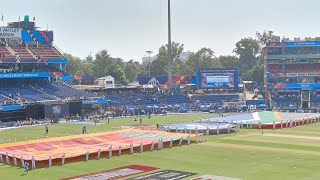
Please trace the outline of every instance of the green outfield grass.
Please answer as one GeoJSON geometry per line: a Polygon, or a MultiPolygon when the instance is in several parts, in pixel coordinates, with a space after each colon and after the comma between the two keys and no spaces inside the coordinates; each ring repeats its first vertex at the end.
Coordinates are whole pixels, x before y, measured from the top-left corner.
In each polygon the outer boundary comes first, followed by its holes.
{"type": "MultiPolygon", "coordinates": [[[[11,166],[0,164],[0,179],[8,180],[15,179],[32,179],[36,180],[53,179],[57,179],[94,172],[127,165],[136,164],[158,167],[162,169],[168,169],[185,171],[198,173],[195,177],[207,174],[232,177],[251,180],[279,180],[283,179],[298,180],[302,179],[306,180],[320,179],[320,132],[319,134],[320,124],[312,124],[289,129],[275,130],[264,130],[263,136],[261,130],[251,129],[243,129],[240,133],[234,134],[214,136],[210,136],[208,142],[158,151],[127,155],[106,159],[92,160],[85,162],[70,163],[63,166],[58,166],[34,170],[27,175],[22,175],[23,169],[11,166]]],[[[17,140],[23,140],[25,136],[30,137],[43,137],[44,131],[43,125],[38,127],[32,127],[0,131],[0,138],[4,139],[11,138],[17,138],[17,140]]],[[[211,114],[193,114],[189,115],[176,115],[152,117],[151,120],[144,119],[143,124],[152,124],[168,122],[184,121],[188,121],[211,116],[211,114]]],[[[95,126],[87,126],[87,130],[99,132],[112,130],[110,129],[116,126],[138,124],[131,119],[128,118],[111,120],[111,124],[106,124],[95,126]]],[[[74,133],[81,130],[82,125],[58,124],[49,126],[49,133],[54,137],[58,132],[62,135],[74,133]]]]}

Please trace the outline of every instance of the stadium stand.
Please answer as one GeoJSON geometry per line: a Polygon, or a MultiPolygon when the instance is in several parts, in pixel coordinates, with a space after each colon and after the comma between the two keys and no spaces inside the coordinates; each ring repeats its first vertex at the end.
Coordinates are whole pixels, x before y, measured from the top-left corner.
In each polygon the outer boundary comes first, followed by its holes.
{"type": "Polygon", "coordinates": [[[18,55],[20,59],[34,59],[34,56],[31,54],[29,52],[24,46],[20,45],[14,45],[10,46],[18,55]]]}
{"type": "Polygon", "coordinates": [[[20,84],[6,86],[5,88],[3,87],[0,88],[0,94],[2,94],[6,96],[16,100],[20,100],[24,102],[32,102],[48,100],[56,100],[62,98],[76,99],[79,98],[83,99],[86,98],[93,97],[95,96],[87,92],[74,89],[65,85],[61,83],[39,83],[41,84],[18,85],[20,84]]]}
{"type": "Polygon", "coordinates": [[[0,60],[9,59],[15,58],[14,57],[8,50],[5,46],[0,46],[0,60]]]}
{"type": "Polygon", "coordinates": [[[29,48],[37,57],[45,59],[59,59],[64,57],[58,51],[55,47],[46,45],[40,45],[38,46],[34,45],[30,45],[29,48]]]}
{"type": "Polygon", "coordinates": [[[301,108],[306,109],[317,109],[319,106],[319,97],[317,90],[320,86],[320,79],[319,77],[320,65],[318,61],[320,52],[320,41],[310,41],[306,39],[303,41],[295,41],[273,42],[268,43],[264,49],[267,51],[265,58],[266,62],[265,81],[267,84],[266,94],[270,94],[270,102],[274,102],[275,108],[292,109],[297,109],[301,108]]]}
{"type": "Polygon", "coordinates": [[[84,99],[89,97],[93,97],[93,95],[89,93],[82,91],[77,90],[67,86],[67,85],[60,83],[42,83],[44,84],[39,84],[35,87],[44,93],[49,94],[58,98],[65,98],[74,99],[79,98],[84,99]]]}
{"type": "Polygon", "coordinates": [[[158,98],[160,102],[164,104],[172,105],[181,104],[189,104],[194,102],[188,97],[183,94],[179,93],[172,95],[168,95],[159,93],[158,95],[157,93],[157,100],[158,98]]]}
{"type": "Polygon", "coordinates": [[[226,102],[239,102],[239,95],[233,94],[223,94],[219,95],[203,95],[193,96],[193,98],[197,101],[198,101],[202,104],[209,104],[213,103],[219,105],[223,105],[225,101],[226,102]]]}
{"type": "Polygon", "coordinates": [[[50,96],[40,92],[30,86],[26,85],[12,85],[4,88],[0,88],[0,93],[18,101],[26,103],[30,103],[39,101],[48,100],[53,100],[54,98],[50,96]]]}
{"type": "Polygon", "coordinates": [[[3,104],[1,105],[11,104],[11,101],[0,94],[0,105],[3,104]]]}
{"type": "Polygon", "coordinates": [[[105,96],[107,97],[105,98],[109,100],[109,105],[112,106],[118,107],[129,106],[135,107],[144,106],[158,106],[158,107],[170,105],[170,106],[179,105],[184,105],[188,104],[189,105],[193,103],[194,103],[190,98],[185,95],[181,94],[169,95],[161,93],[138,93],[136,94],[127,94],[109,95],[105,96]]]}
{"type": "Polygon", "coordinates": [[[272,97],[277,104],[281,107],[292,107],[296,108],[300,106],[301,97],[300,94],[301,92],[297,90],[296,92],[279,92],[275,94],[272,94],[272,97]]]}

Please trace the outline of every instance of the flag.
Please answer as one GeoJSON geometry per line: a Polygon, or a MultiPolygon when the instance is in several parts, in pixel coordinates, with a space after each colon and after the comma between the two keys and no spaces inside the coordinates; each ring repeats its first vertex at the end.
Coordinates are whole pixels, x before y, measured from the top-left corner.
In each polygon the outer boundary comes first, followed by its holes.
{"type": "Polygon", "coordinates": [[[4,21],[4,17],[2,13],[1,20],[2,21],[4,21]]]}
{"type": "Polygon", "coordinates": [[[35,15],[33,18],[33,21],[35,21],[36,17],[35,19],[35,15]]]}

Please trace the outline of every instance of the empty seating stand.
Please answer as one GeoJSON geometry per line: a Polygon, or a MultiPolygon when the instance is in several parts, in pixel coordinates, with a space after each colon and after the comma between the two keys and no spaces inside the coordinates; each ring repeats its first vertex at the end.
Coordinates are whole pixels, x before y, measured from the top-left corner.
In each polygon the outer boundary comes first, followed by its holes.
{"type": "Polygon", "coordinates": [[[4,97],[0,95],[0,105],[5,104],[5,102],[11,102],[9,100],[4,97]]]}
{"type": "Polygon", "coordinates": [[[223,105],[224,102],[239,102],[239,95],[233,94],[224,94],[220,95],[199,95],[192,97],[196,100],[200,102],[200,104],[211,104],[213,103],[219,105],[223,105]]]}
{"type": "Polygon", "coordinates": [[[38,83],[37,88],[39,88],[43,91],[56,97],[63,98],[68,98],[75,99],[82,98],[93,97],[93,95],[89,93],[82,91],[74,89],[61,83],[47,83],[45,84],[39,84],[38,83]]]}
{"type": "Polygon", "coordinates": [[[11,45],[13,46],[9,46],[19,55],[20,59],[34,59],[33,55],[29,53],[29,52],[24,46],[20,45],[11,45]]]}
{"type": "Polygon", "coordinates": [[[153,93],[140,93],[138,94],[127,94],[111,95],[107,95],[106,98],[109,102],[110,107],[111,106],[118,107],[133,106],[131,107],[144,106],[150,106],[175,105],[185,105],[189,104],[190,105],[194,103],[190,98],[185,95],[181,94],[170,95],[159,93],[151,94],[153,93]]]}
{"type": "Polygon", "coordinates": [[[60,59],[64,57],[57,51],[55,47],[51,47],[47,45],[39,45],[38,47],[34,45],[30,45],[29,48],[34,54],[35,55],[38,57],[40,56],[41,59],[60,59]]]}
{"type": "Polygon", "coordinates": [[[14,57],[6,48],[5,46],[0,46],[0,51],[1,57],[0,55],[0,60],[5,59],[13,59],[14,57]]]}
{"type": "MultiPolygon", "coordinates": [[[[95,96],[89,93],[77,90],[60,83],[44,83],[42,84],[32,85],[33,87],[26,85],[12,85],[4,87],[0,87],[0,94],[4,95],[11,98],[12,99],[27,103],[32,103],[41,101],[52,100],[57,100],[60,98],[68,98],[77,99],[91,97],[95,96]]],[[[0,96],[0,103],[3,103],[4,100],[8,101],[8,100],[0,96]]]]}
{"type": "Polygon", "coordinates": [[[22,101],[27,103],[31,103],[39,101],[49,100],[53,100],[55,99],[50,96],[45,94],[38,91],[34,89],[29,86],[23,85],[14,85],[3,88],[0,88],[0,93],[5,95],[13,99],[22,101]]]}

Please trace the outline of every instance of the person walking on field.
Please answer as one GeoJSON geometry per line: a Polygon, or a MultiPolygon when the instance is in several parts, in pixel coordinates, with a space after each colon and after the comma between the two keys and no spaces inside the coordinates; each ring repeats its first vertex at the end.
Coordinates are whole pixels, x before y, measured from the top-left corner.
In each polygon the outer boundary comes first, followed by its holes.
{"type": "Polygon", "coordinates": [[[26,170],[22,173],[25,173],[25,171],[28,175],[29,169],[29,164],[26,160],[23,165],[23,166],[25,169],[26,170]]]}
{"type": "Polygon", "coordinates": [[[45,135],[48,135],[48,125],[46,123],[45,129],[45,133],[46,131],[45,135]]]}

